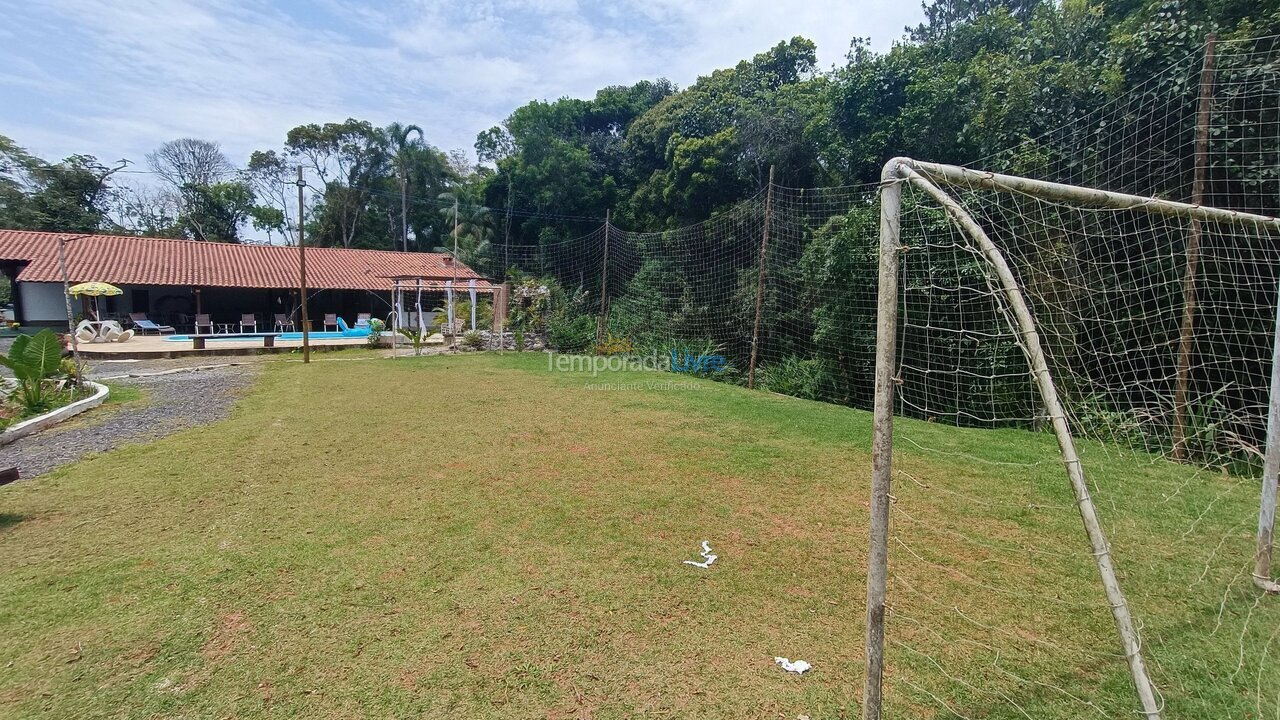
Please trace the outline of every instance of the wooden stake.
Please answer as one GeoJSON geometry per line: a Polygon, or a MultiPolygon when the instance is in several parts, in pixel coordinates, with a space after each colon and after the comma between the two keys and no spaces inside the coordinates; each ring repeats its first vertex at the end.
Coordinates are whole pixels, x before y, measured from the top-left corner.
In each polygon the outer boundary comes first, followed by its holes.
{"type": "MultiPolygon", "coordinates": [[[[1180,336],[1174,402],[1174,419],[1172,433],[1173,455],[1175,460],[1181,461],[1186,459],[1186,419],[1197,300],[1196,280],[1198,271],[1202,230],[1200,218],[1191,217],[1186,252],[1186,262],[1183,283],[1184,308],[1180,336]]],[[[1191,205],[1203,206],[1209,162],[1209,133],[1214,90],[1216,33],[1210,33],[1207,38],[1201,75],[1195,145],[1195,165],[1191,205]]]]}
{"type": "Polygon", "coordinates": [[[751,349],[748,372],[748,388],[753,390],[758,354],[759,342],[767,267],[766,263],[773,211],[774,185],[774,166],[770,165],[765,211],[763,222],[763,231],[758,263],[758,279],[751,349]]]}

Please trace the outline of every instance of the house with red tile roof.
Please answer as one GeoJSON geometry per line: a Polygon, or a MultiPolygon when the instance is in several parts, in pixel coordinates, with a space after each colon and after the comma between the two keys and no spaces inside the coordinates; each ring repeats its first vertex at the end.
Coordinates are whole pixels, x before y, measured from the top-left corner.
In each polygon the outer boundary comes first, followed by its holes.
{"type": "MultiPolygon", "coordinates": [[[[191,326],[195,313],[209,314],[214,322],[237,322],[242,313],[254,313],[268,329],[277,313],[296,319],[299,302],[299,252],[297,247],[238,244],[111,235],[56,233],[0,229],[0,270],[13,284],[16,321],[28,326],[63,326],[67,323],[63,286],[64,277],[71,284],[95,280],[119,286],[124,295],[100,299],[99,308],[103,315],[125,317],[131,313],[146,313],[155,321],[178,326],[191,326]]],[[[491,294],[496,288],[469,267],[446,254],[355,249],[307,247],[306,256],[309,315],[314,320],[332,312],[352,323],[360,312],[382,319],[391,314],[396,279],[415,293],[419,284],[424,292],[424,309],[440,305],[448,285],[464,295],[474,286],[478,293],[491,294]]],[[[81,312],[81,300],[73,301],[74,312],[81,312]]]]}

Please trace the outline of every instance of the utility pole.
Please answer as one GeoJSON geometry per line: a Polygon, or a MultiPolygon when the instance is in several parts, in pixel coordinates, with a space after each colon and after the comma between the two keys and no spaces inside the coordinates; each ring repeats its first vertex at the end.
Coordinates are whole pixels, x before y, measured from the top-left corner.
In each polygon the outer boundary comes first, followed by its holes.
{"type": "MultiPolygon", "coordinates": [[[[453,247],[452,256],[453,260],[451,264],[452,270],[452,281],[451,286],[455,294],[457,290],[458,243],[459,241],[459,201],[455,194],[454,214],[453,247]]],[[[456,324],[456,313],[452,312],[449,319],[451,323],[450,332],[453,341],[452,345],[455,352],[457,351],[456,324]]],[[[456,306],[451,303],[451,310],[456,306]]]]}
{"type": "Polygon", "coordinates": [[[405,253],[408,250],[407,245],[407,174],[404,168],[400,167],[400,181],[402,220],[402,248],[405,253]]]}
{"type": "Polygon", "coordinates": [[[514,190],[511,174],[509,170],[508,189],[508,198],[504,234],[504,261],[502,278],[504,282],[510,269],[509,262],[509,244],[511,220],[513,206],[514,190]]]}
{"type": "Polygon", "coordinates": [[[297,235],[300,265],[300,273],[299,282],[301,303],[300,304],[303,350],[303,360],[304,364],[310,363],[309,328],[309,320],[307,300],[306,262],[304,228],[304,192],[305,182],[303,178],[303,169],[300,164],[297,168],[297,179],[296,183],[298,195],[298,230],[297,235]]]}

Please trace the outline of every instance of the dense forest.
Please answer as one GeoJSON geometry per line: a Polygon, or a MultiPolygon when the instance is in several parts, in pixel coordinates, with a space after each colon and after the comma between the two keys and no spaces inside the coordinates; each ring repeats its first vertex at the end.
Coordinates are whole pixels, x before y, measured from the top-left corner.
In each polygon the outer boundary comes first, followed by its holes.
{"type": "Polygon", "coordinates": [[[821,72],[812,42],[796,37],[682,89],[663,79],[603,88],[592,99],[535,100],[515,110],[502,124],[480,134],[475,147],[479,164],[429,144],[430,129],[397,122],[384,128],[357,119],[300,126],[289,131],[281,147],[256,151],[239,165],[225,156],[214,138],[169,140],[135,163],[105,163],[87,153],[51,163],[28,154],[16,141],[0,136],[0,226],[67,231],[104,231],[234,242],[250,238],[287,243],[293,236],[294,166],[303,165],[313,190],[307,230],[315,243],[335,246],[424,250],[449,245],[456,218],[464,254],[496,241],[522,247],[579,235],[610,212],[616,226],[637,230],[661,230],[705,220],[760,190],[772,165],[782,186],[811,187],[875,182],[882,162],[897,154],[960,164],[990,157],[1132,93],[1162,94],[1179,90],[1151,83],[1169,66],[1198,51],[1210,30],[1224,38],[1261,36],[1280,30],[1276,4],[1241,0],[1169,0],[1090,3],[1085,0],[936,0],[925,7],[926,19],[886,53],[871,52],[862,39],[853,39],[845,66],[821,72]]]}

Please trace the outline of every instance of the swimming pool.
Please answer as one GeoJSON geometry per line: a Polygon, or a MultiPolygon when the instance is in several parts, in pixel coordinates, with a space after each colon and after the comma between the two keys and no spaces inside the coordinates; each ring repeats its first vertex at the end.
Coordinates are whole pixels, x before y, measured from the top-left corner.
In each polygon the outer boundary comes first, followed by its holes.
{"type": "MultiPolygon", "coordinates": [[[[308,334],[310,339],[360,339],[368,336],[368,330],[352,330],[347,332],[337,331],[313,331],[308,334]]],[[[254,341],[251,337],[240,337],[222,336],[216,335],[201,335],[207,341],[216,341],[239,342],[254,341]]],[[[302,332],[286,332],[278,335],[276,339],[280,341],[300,341],[302,337],[302,332]]],[[[190,342],[193,336],[188,334],[170,335],[165,337],[166,341],[181,342],[190,342]]]]}

